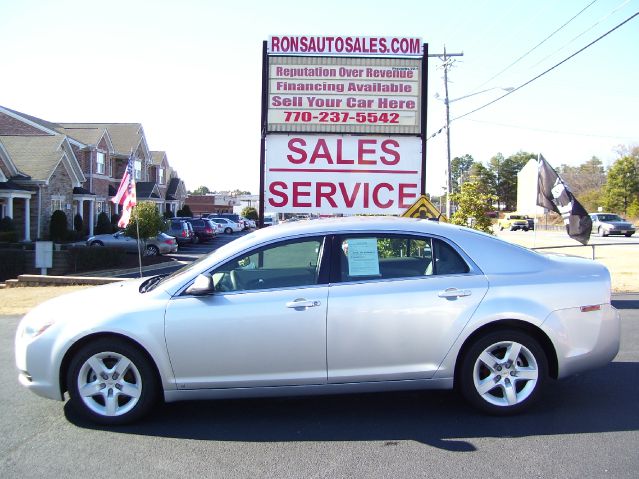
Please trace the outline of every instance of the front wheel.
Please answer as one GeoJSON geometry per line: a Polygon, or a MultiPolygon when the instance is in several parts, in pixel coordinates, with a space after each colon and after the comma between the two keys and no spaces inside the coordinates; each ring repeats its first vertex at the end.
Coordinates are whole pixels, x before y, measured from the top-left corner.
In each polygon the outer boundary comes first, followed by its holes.
{"type": "Polygon", "coordinates": [[[598,235],[601,237],[606,237],[607,235],[606,231],[601,227],[599,227],[598,230],[598,235]]]}
{"type": "Polygon", "coordinates": [[[463,356],[457,379],[461,392],[467,401],[484,412],[495,415],[507,415],[521,412],[530,407],[539,396],[548,376],[548,363],[545,353],[537,341],[527,334],[516,330],[505,330],[486,334],[475,341],[463,356]]]}
{"type": "Polygon", "coordinates": [[[82,347],[72,358],[67,374],[67,385],[71,405],[78,413],[94,422],[109,425],[125,424],[138,419],[150,411],[156,399],[158,387],[156,376],[150,362],[139,349],[121,340],[107,339],[98,339],[82,347]]]}

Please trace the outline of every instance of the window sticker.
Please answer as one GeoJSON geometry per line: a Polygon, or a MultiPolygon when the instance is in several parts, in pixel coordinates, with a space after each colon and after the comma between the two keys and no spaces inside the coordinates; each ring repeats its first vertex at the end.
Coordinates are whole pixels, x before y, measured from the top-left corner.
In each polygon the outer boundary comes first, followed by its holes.
{"type": "Polygon", "coordinates": [[[348,260],[349,276],[380,276],[377,243],[377,238],[351,238],[344,244],[348,260]]]}

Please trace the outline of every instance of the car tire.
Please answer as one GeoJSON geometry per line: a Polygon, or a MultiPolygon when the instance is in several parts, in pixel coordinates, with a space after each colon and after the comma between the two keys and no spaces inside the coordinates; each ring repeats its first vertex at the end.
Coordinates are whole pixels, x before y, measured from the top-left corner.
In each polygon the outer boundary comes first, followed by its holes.
{"type": "Polygon", "coordinates": [[[196,234],[193,238],[193,244],[198,244],[200,241],[199,235],[198,237],[196,234]]]}
{"type": "Polygon", "coordinates": [[[158,247],[154,245],[147,245],[145,249],[145,256],[159,256],[160,252],[158,247]]]}
{"type": "Polygon", "coordinates": [[[105,245],[100,241],[94,241],[89,245],[92,247],[101,247],[105,245]]]}
{"type": "Polygon", "coordinates": [[[224,231],[225,231],[226,234],[231,234],[233,233],[233,229],[230,227],[226,227],[224,231]]]}
{"type": "Polygon", "coordinates": [[[518,330],[503,330],[490,333],[480,337],[473,342],[462,357],[456,380],[462,394],[467,401],[481,411],[489,414],[503,416],[519,413],[529,408],[540,396],[548,376],[548,361],[544,351],[536,340],[526,333],[518,330]],[[487,359],[494,364],[487,364],[487,359]]]}
{"type": "Polygon", "coordinates": [[[630,237],[634,234],[632,233],[625,233],[626,238],[627,237],[630,237]]]}
{"type": "Polygon", "coordinates": [[[111,338],[102,338],[91,342],[80,348],[71,360],[67,374],[67,384],[71,407],[82,416],[96,423],[107,425],[118,425],[132,422],[149,413],[158,398],[158,383],[156,374],[152,363],[142,351],[128,342],[111,338]]]}
{"type": "Polygon", "coordinates": [[[500,232],[501,231],[505,230],[504,229],[504,228],[501,224],[499,227],[500,232]]]}
{"type": "Polygon", "coordinates": [[[608,236],[608,235],[605,230],[601,227],[599,227],[598,230],[598,234],[600,237],[604,237],[608,236]]]}

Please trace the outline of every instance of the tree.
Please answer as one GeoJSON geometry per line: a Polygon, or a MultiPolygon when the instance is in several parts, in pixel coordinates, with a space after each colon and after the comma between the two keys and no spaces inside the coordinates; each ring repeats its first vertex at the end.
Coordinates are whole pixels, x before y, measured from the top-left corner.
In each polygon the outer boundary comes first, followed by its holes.
{"type": "Polygon", "coordinates": [[[468,179],[468,175],[469,171],[474,164],[474,160],[472,156],[468,154],[461,157],[456,157],[451,160],[451,191],[455,193],[459,192],[461,184],[468,179]]]}
{"type": "Polygon", "coordinates": [[[617,160],[608,170],[607,181],[605,186],[604,201],[606,209],[616,212],[622,212],[625,216],[628,212],[628,208],[638,196],[639,192],[639,170],[636,159],[630,156],[626,156],[617,160]]]}
{"type": "Polygon", "coordinates": [[[113,231],[111,223],[108,216],[105,212],[101,212],[97,218],[97,222],[95,230],[95,234],[108,234],[113,231]]]}
{"type": "Polygon", "coordinates": [[[492,234],[492,224],[490,219],[486,213],[492,210],[492,206],[497,196],[485,192],[482,185],[476,181],[467,181],[462,184],[460,193],[454,194],[452,198],[458,206],[457,210],[453,215],[451,219],[451,223],[460,225],[469,226],[480,231],[492,234]]]}
{"type": "Polygon", "coordinates": [[[67,216],[63,211],[59,210],[55,210],[51,216],[50,223],[50,239],[55,242],[59,242],[67,240],[68,231],[67,216]]]}
{"type": "Polygon", "coordinates": [[[248,207],[243,208],[240,215],[248,219],[257,221],[259,217],[257,210],[255,208],[247,206],[248,207]]]}
{"type": "Polygon", "coordinates": [[[557,172],[568,186],[574,195],[578,196],[583,193],[595,190],[600,190],[606,182],[606,174],[602,162],[595,155],[591,159],[576,167],[569,166],[564,164],[559,167],[557,172]]]}
{"type": "Polygon", "coordinates": [[[84,224],[82,216],[78,213],[74,216],[74,229],[78,234],[82,232],[84,227],[84,224]]]}
{"type": "Polygon", "coordinates": [[[204,186],[200,186],[192,192],[189,192],[189,194],[198,195],[205,195],[211,193],[211,192],[208,187],[204,186]]]}
{"type": "Polygon", "coordinates": [[[177,211],[177,216],[180,217],[193,217],[193,214],[189,206],[188,205],[184,205],[182,208],[177,211]]]}
{"type": "Polygon", "coordinates": [[[130,221],[126,228],[125,234],[130,237],[138,238],[138,229],[140,239],[145,240],[150,237],[155,236],[161,231],[166,230],[166,223],[158,211],[154,203],[150,202],[140,202],[133,210],[130,221]]]}
{"type": "Polygon", "coordinates": [[[499,153],[492,158],[489,163],[489,168],[495,176],[496,180],[496,193],[498,197],[498,209],[502,208],[500,203],[504,203],[504,209],[512,211],[516,208],[517,196],[517,174],[528,162],[531,159],[537,158],[537,154],[529,153],[521,151],[504,159],[503,155],[499,153]]]}

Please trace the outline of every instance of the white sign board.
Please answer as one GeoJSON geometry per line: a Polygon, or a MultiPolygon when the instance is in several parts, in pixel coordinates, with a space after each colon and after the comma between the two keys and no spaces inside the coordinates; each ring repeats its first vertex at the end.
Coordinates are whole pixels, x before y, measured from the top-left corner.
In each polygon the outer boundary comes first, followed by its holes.
{"type": "Polygon", "coordinates": [[[422,42],[420,38],[395,37],[379,36],[371,37],[349,36],[313,36],[309,35],[295,36],[281,35],[283,36],[270,36],[268,43],[267,52],[271,55],[321,55],[334,56],[338,55],[351,56],[422,56],[422,42]]]}
{"type": "Polygon", "coordinates": [[[266,137],[265,166],[265,209],[270,212],[287,213],[348,214],[400,214],[414,203],[420,194],[422,162],[422,140],[417,137],[323,135],[283,135],[273,134],[266,137]]]}

